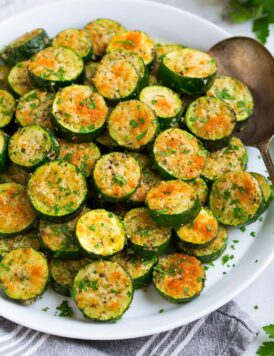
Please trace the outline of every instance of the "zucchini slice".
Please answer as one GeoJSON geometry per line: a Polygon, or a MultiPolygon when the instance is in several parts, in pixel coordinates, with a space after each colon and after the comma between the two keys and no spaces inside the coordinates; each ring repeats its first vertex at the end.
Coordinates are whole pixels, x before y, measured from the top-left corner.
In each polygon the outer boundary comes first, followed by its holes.
{"type": "Polygon", "coordinates": [[[176,128],[170,128],[159,134],[156,139],[153,146],[153,156],[156,167],[162,177],[167,179],[174,178],[185,180],[190,180],[199,177],[203,170],[206,164],[207,153],[197,138],[186,131],[176,128]]]}
{"type": "Polygon", "coordinates": [[[140,94],[139,97],[140,100],[148,105],[155,112],[158,119],[160,123],[162,130],[173,126],[179,121],[182,113],[182,102],[179,96],[174,92],[170,89],[163,86],[155,85],[157,86],[150,86],[143,89],[140,94]]]}
{"type": "Polygon", "coordinates": [[[87,187],[85,179],[82,173],[71,163],[59,160],[47,163],[37,168],[31,176],[28,182],[28,194],[32,205],[38,216],[46,220],[57,222],[63,222],[71,219],[80,213],[87,198],[87,187]]]}
{"type": "Polygon", "coordinates": [[[217,151],[210,153],[207,158],[206,164],[202,173],[202,175],[207,182],[211,184],[217,179],[221,177],[225,173],[238,171],[245,170],[247,166],[248,157],[246,149],[244,145],[238,137],[232,137],[229,142],[227,146],[217,151]]]}
{"type": "Polygon", "coordinates": [[[212,86],[217,72],[217,64],[215,60],[205,52],[190,48],[181,48],[167,53],[162,59],[158,73],[159,78],[165,86],[169,87],[179,93],[191,95],[196,94],[203,94],[212,86]]]}
{"type": "Polygon", "coordinates": [[[0,64],[0,89],[4,90],[8,90],[8,77],[9,71],[8,67],[7,67],[4,65],[0,64]]]}
{"type": "Polygon", "coordinates": [[[254,107],[254,103],[252,95],[249,89],[245,84],[240,81],[228,76],[220,76],[215,79],[214,83],[210,89],[207,93],[207,96],[213,96],[225,101],[230,105],[235,113],[237,121],[244,121],[248,119],[252,114],[254,107]]]}
{"type": "Polygon", "coordinates": [[[209,189],[205,180],[200,177],[188,182],[194,189],[195,190],[197,194],[199,199],[202,206],[206,204],[209,192],[209,189]]]}
{"type": "Polygon", "coordinates": [[[95,86],[93,80],[94,77],[98,66],[98,64],[97,62],[93,62],[91,61],[86,64],[84,68],[84,85],[89,86],[93,89],[95,89],[95,86]]]}
{"type": "Polygon", "coordinates": [[[96,142],[98,145],[102,150],[102,151],[107,152],[119,150],[119,146],[118,145],[110,136],[108,131],[104,131],[100,136],[96,138],[96,142]]]}
{"type": "Polygon", "coordinates": [[[171,180],[169,181],[163,181],[149,191],[147,195],[146,202],[149,214],[153,220],[161,226],[174,227],[179,227],[185,224],[187,224],[194,220],[198,214],[201,208],[200,202],[194,189],[188,184],[180,180],[171,180]]]}
{"type": "Polygon", "coordinates": [[[128,154],[134,158],[138,163],[140,167],[141,171],[147,166],[150,165],[151,167],[151,162],[150,158],[146,155],[138,152],[129,152],[128,154]]]}
{"type": "Polygon", "coordinates": [[[88,258],[83,258],[79,260],[61,260],[54,258],[49,261],[49,269],[51,276],[51,285],[56,292],[64,296],[71,297],[71,290],[73,285],[74,279],[79,270],[91,262],[88,258]]]}
{"type": "Polygon", "coordinates": [[[5,131],[0,130],[0,173],[3,173],[5,170],[7,166],[8,162],[8,149],[9,135],[4,132],[5,131]]]}
{"type": "Polygon", "coordinates": [[[28,66],[29,75],[33,83],[39,88],[49,90],[56,90],[62,87],[64,87],[78,80],[83,71],[84,67],[83,60],[73,50],[63,47],[49,47],[39,52],[30,59],[28,66]]]}
{"type": "Polygon", "coordinates": [[[163,297],[172,302],[179,303],[184,303],[192,300],[200,294],[204,286],[205,274],[204,269],[199,260],[192,256],[180,253],[174,253],[160,258],[157,265],[154,267],[153,280],[156,289],[163,297]]]}
{"type": "Polygon", "coordinates": [[[4,172],[5,173],[0,174],[0,184],[3,183],[12,183],[10,182],[18,183],[24,185],[26,185],[29,178],[29,173],[25,170],[18,166],[12,163],[11,163],[4,172]]]}
{"type": "Polygon", "coordinates": [[[226,228],[219,224],[219,228],[217,237],[207,246],[203,248],[188,248],[184,246],[179,246],[181,250],[185,253],[189,255],[193,255],[203,263],[209,263],[217,259],[222,255],[225,250],[227,246],[228,240],[228,234],[226,228]]]}
{"type": "Polygon", "coordinates": [[[0,237],[11,237],[16,235],[21,234],[31,228],[35,220],[36,216],[32,208],[29,200],[27,194],[23,185],[11,182],[13,183],[6,183],[0,184],[0,237]]]}
{"type": "Polygon", "coordinates": [[[26,33],[15,40],[8,45],[4,49],[1,53],[1,58],[5,64],[9,67],[13,66],[19,62],[26,60],[33,56],[34,54],[48,46],[50,42],[50,40],[45,30],[41,28],[38,28],[26,33]]]}
{"type": "Polygon", "coordinates": [[[12,299],[27,303],[33,302],[45,292],[49,281],[49,273],[47,261],[39,252],[31,248],[18,248],[8,253],[3,259],[0,264],[0,287],[7,296],[12,299]]]}
{"type": "Polygon", "coordinates": [[[64,47],[68,48],[72,50],[85,61],[91,59],[92,53],[92,46],[91,39],[88,32],[85,30],[81,29],[69,28],[59,32],[56,36],[52,41],[52,47],[64,47]]]}
{"type": "Polygon", "coordinates": [[[25,95],[27,93],[33,89],[34,89],[34,87],[28,76],[28,61],[24,61],[26,62],[21,62],[15,65],[10,71],[8,77],[8,82],[10,89],[12,92],[16,97],[25,95]]]}
{"type": "Polygon", "coordinates": [[[107,258],[122,250],[124,248],[126,241],[124,228],[118,217],[114,214],[103,209],[98,209],[96,210],[92,210],[85,213],[79,218],[76,225],[75,234],[78,242],[84,253],[94,258],[107,258]]]}
{"type": "Polygon", "coordinates": [[[125,31],[114,36],[111,40],[107,48],[107,52],[111,52],[119,49],[123,49],[132,51],[137,53],[143,60],[146,66],[151,67],[155,59],[156,55],[156,51],[154,42],[150,36],[144,32],[135,30],[133,31],[125,31]]]}
{"type": "Polygon", "coordinates": [[[257,180],[261,189],[264,199],[264,201],[262,211],[263,212],[267,209],[271,201],[272,201],[273,187],[269,182],[266,177],[258,173],[252,172],[252,176],[257,180]]]}
{"type": "Polygon", "coordinates": [[[150,144],[154,139],[158,131],[158,121],[152,109],[146,104],[138,100],[129,100],[131,101],[122,102],[117,105],[111,113],[108,120],[108,129],[111,137],[118,145],[133,151],[137,151],[142,150],[150,144]]]}
{"type": "Polygon", "coordinates": [[[132,157],[126,154],[118,152],[113,152],[102,156],[96,163],[93,173],[93,181],[95,189],[102,198],[107,201],[114,202],[121,201],[126,199],[135,192],[140,182],[141,176],[141,170],[136,160],[132,157]]]}
{"type": "Polygon", "coordinates": [[[13,135],[10,139],[8,148],[9,156],[12,162],[17,165],[22,167],[29,171],[33,171],[35,169],[39,166],[51,160],[58,158],[59,152],[59,144],[57,147],[56,142],[57,142],[54,138],[52,133],[46,129],[38,125],[30,125],[18,129],[13,135]]]}
{"type": "Polygon", "coordinates": [[[39,125],[45,128],[52,130],[53,126],[51,120],[51,109],[54,97],[53,93],[42,91],[35,89],[22,96],[19,100],[17,105],[15,114],[17,123],[21,126],[34,125],[39,125]]]}
{"type": "Polygon", "coordinates": [[[7,126],[11,121],[13,117],[15,110],[15,100],[11,94],[8,91],[0,89],[0,128],[3,128],[7,126]]]}
{"type": "Polygon", "coordinates": [[[96,138],[103,130],[108,113],[108,108],[103,97],[99,94],[94,92],[90,87],[81,85],[73,85],[62,89],[57,94],[52,107],[53,121],[61,135],[68,140],[74,142],[89,142],[96,138]]]}
{"type": "Polygon", "coordinates": [[[78,307],[83,313],[85,317],[102,322],[119,320],[129,307],[133,298],[133,285],[129,275],[117,262],[111,261],[95,261],[80,269],[75,278],[72,290],[72,296],[78,307]]]}
{"type": "Polygon", "coordinates": [[[125,215],[124,220],[124,225],[126,233],[130,247],[134,250],[136,254],[147,257],[151,257],[155,255],[160,255],[166,251],[171,241],[171,229],[166,227],[161,227],[154,222],[149,216],[147,208],[139,207],[141,208],[135,208],[131,210],[125,215]]]}
{"type": "Polygon", "coordinates": [[[125,31],[125,28],[120,24],[114,20],[102,18],[103,19],[97,19],[89,23],[85,26],[85,30],[89,33],[91,40],[92,44],[93,54],[98,58],[102,57],[105,53],[107,47],[112,37],[121,32],[125,31]]]}
{"type": "Polygon", "coordinates": [[[179,50],[185,47],[179,44],[171,44],[173,43],[163,44],[157,43],[156,46],[156,55],[158,60],[160,60],[168,53],[175,50],[179,50]]]}
{"type": "Polygon", "coordinates": [[[250,173],[238,171],[240,172],[235,172],[227,173],[215,181],[212,187],[209,199],[210,208],[217,219],[220,223],[237,227],[248,225],[257,219],[260,214],[264,202],[262,193],[258,182],[250,173]]]}
{"type": "Polygon", "coordinates": [[[207,246],[212,243],[217,236],[218,232],[218,223],[212,212],[206,208],[202,208],[197,217],[189,224],[183,226],[176,230],[176,234],[179,248],[181,246],[189,248],[203,248],[207,246]]]}
{"type": "Polygon", "coordinates": [[[112,260],[118,263],[128,272],[132,279],[134,289],[138,289],[143,288],[149,285],[152,280],[152,276],[153,268],[157,261],[156,257],[149,258],[145,258],[136,256],[128,251],[123,252],[119,253],[112,257],[112,260]]]}
{"type": "Polygon", "coordinates": [[[234,113],[229,104],[220,99],[212,97],[200,97],[190,104],[186,113],[184,123],[190,132],[202,140],[207,147],[212,150],[216,150],[225,146],[228,142],[233,132],[236,122],[234,113]]]}

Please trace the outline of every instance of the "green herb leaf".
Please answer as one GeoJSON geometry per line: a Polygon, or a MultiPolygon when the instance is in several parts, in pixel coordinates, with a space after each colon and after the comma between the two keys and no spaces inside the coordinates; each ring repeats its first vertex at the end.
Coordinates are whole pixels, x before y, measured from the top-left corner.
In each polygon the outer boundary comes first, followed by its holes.
{"type": "Polygon", "coordinates": [[[56,307],[56,311],[60,312],[59,313],[58,316],[63,317],[72,317],[73,315],[73,310],[69,307],[68,302],[69,301],[64,300],[63,301],[60,305],[56,307]]]}
{"type": "Polygon", "coordinates": [[[141,141],[146,135],[148,130],[146,130],[144,131],[138,135],[137,135],[136,139],[138,140],[136,141],[141,141]]]}
{"type": "Polygon", "coordinates": [[[264,356],[274,356],[274,342],[264,342],[257,351],[257,355],[264,356]]]}
{"type": "Polygon", "coordinates": [[[264,331],[268,334],[269,338],[274,338],[274,324],[271,324],[267,325],[263,327],[264,331]]]}
{"type": "Polygon", "coordinates": [[[120,185],[121,186],[126,184],[127,183],[126,179],[122,176],[118,174],[116,174],[113,178],[114,182],[120,185]]]}

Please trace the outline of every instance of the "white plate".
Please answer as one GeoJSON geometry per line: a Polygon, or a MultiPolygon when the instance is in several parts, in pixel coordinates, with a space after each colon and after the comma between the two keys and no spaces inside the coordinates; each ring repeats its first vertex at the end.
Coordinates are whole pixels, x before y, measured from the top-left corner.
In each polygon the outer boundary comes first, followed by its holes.
{"type": "MultiPolygon", "coordinates": [[[[210,267],[207,273],[206,287],[199,298],[188,304],[178,305],[167,302],[156,293],[152,286],[146,291],[136,291],[132,306],[120,321],[114,324],[104,324],[94,323],[84,319],[76,309],[72,300],[68,301],[75,311],[75,317],[71,319],[54,316],[56,307],[64,298],[49,290],[42,299],[30,306],[22,306],[1,298],[0,303],[0,314],[6,318],[33,329],[56,335],[81,339],[91,339],[104,340],[134,338],[165,331],[186,324],[207,314],[221,306],[233,298],[251,283],[261,273],[274,257],[274,224],[273,220],[274,204],[264,215],[263,221],[248,226],[244,233],[239,230],[230,230],[229,246],[225,254],[234,255],[234,259],[229,262],[230,266],[223,266],[220,260],[215,263],[215,267],[210,267]],[[255,238],[249,235],[253,230],[256,234],[255,238]],[[50,307],[46,313],[41,309],[46,307],[50,307]],[[237,245],[233,240],[241,240],[237,245]],[[164,309],[164,313],[159,313],[160,309],[164,309]],[[231,245],[235,246],[236,250],[231,249],[231,245]]],[[[52,37],[59,30],[69,27],[82,27],[91,20],[100,17],[106,17],[115,19],[130,29],[140,29],[145,31],[155,38],[159,38],[207,50],[215,43],[229,36],[225,31],[199,17],[175,8],[155,3],[138,0],[75,0],[55,3],[35,8],[4,21],[0,25],[0,47],[27,31],[37,27],[44,27],[52,37]]],[[[266,174],[265,167],[256,149],[248,149],[249,157],[249,169],[266,174]]]]}

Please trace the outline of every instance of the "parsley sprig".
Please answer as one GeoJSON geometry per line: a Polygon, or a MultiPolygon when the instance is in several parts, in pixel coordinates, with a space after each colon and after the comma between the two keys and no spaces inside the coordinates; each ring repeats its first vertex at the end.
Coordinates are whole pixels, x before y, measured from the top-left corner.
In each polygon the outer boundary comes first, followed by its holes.
{"type": "MultiPolygon", "coordinates": [[[[274,354],[274,341],[266,341],[268,342],[264,342],[257,351],[257,354],[261,356],[273,356],[274,354]]],[[[263,327],[263,329],[267,334],[270,339],[274,339],[274,324],[270,324],[263,327]]]]}

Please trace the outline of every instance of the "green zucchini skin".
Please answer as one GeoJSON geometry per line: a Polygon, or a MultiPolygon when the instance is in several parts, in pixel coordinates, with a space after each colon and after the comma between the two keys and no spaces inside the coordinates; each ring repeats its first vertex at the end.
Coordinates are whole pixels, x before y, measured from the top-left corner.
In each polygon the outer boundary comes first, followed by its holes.
{"type": "Polygon", "coordinates": [[[13,68],[12,67],[8,75],[8,88],[15,97],[17,98],[24,95],[35,88],[31,81],[28,75],[28,67],[29,61],[18,62],[13,68]]]}
{"type": "Polygon", "coordinates": [[[13,96],[8,91],[0,89],[0,129],[3,128],[7,127],[11,122],[13,118],[15,110],[15,100],[13,96]]]}
{"type": "Polygon", "coordinates": [[[8,164],[8,149],[9,135],[0,129],[0,174],[4,172],[8,164]]]}
{"type": "Polygon", "coordinates": [[[5,64],[9,67],[11,67],[15,65],[19,62],[26,60],[32,57],[34,54],[48,46],[50,42],[50,40],[45,30],[41,28],[39,28],[25,34],[14,41],[4,48],[3,52],[1,54],[1,58],[5,64]]]}
{"type": "Polygon", "coordinates": [[[258,182],[262,192],[264,199],[264,200],[261,213],[262,213],[267,210],[273,198],[273,187],[269,182],[266,177],[260,174],[255,172],[251,172],[251,174],[258,182]]]}

